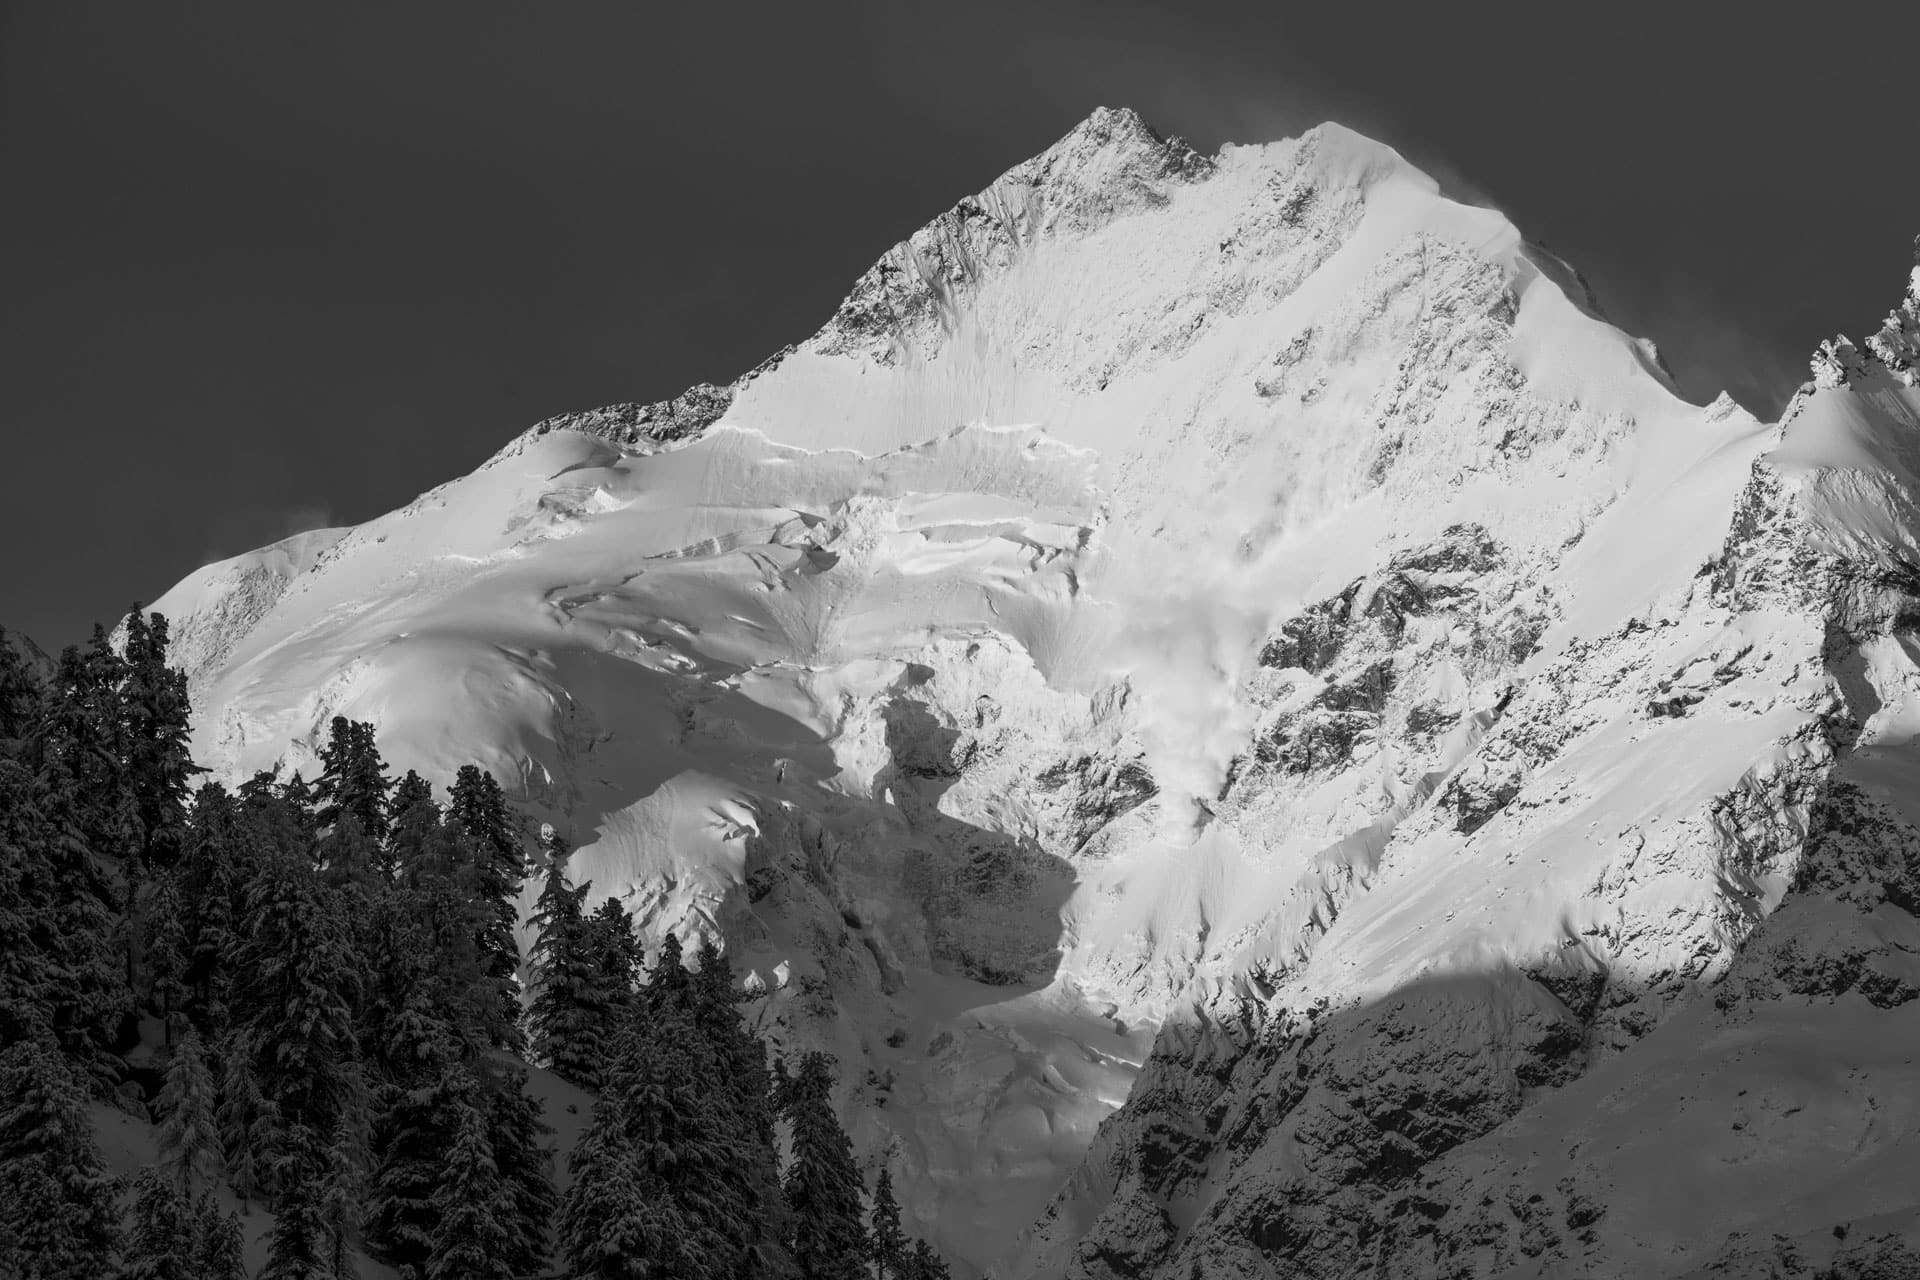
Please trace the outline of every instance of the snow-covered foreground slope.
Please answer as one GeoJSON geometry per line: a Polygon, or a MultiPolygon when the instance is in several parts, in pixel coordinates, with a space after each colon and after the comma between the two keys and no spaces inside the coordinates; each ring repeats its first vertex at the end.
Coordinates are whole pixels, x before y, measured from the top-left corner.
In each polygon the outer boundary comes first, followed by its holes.
{"type": "MultiPolygon", "coordinates": [[[[1585,1248],[1617,1275],[1661,1273],[1788,1201],[1741,1195],[1655,1260],[1623,1210],[1532,1252],[1479,1198],[1564,1176],[1498,1144],[1556,1103],[1592,1123],[1594,1089],[1655,1109],[1662,1092],[1607,1075],[1725,1057],[1683,1020],[1750,1018],[1782,1049],[1753,1072],[1789,1073],[1823,1014],[1775,1013],[1774,967],[1736,983],[1750,934],[1804,957],[1857,952],[1891,1018],[1912,991],[1900,918],[1867,913],[1864,822],[1905,837],[1906,725],[1914,395],[1873,349],[1828,350],[1832,385],[1798,402],[1786,439],[1733,406],[1681,403],[1653,353],[1596,318],[1578,278],[1493,212],[1453,202],[1393,152],[1337,127],[1209,158],[1108,110],[886,254],[821,331],[728,387],[549,421],[398,513],[201,570],[156,604],[190,640],[199,757],[226,774],[311,767],[331,715],[373,720],[388,759],[440,779],[477,760],[580,845],[574,872],[627,899],[649,936],[718,932],[764,994],[748,1008],[776,1040],[831,1048],[861,1151],[894,1164],[909,1215],[966,1263],[1030,1275],[1538,1268],[1585,1248]],[[1431,1175],[1443,1213],[1402,1208],[1431,1175]]],[[[1865,1071],[1892,1071],[1901,1041],[1853,1021],[1865,1071]]]]}

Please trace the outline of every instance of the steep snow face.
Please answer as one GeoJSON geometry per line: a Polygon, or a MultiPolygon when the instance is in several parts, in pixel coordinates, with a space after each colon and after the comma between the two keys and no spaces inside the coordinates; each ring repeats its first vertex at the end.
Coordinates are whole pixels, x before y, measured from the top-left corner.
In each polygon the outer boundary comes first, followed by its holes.
{"type": "Polygon", "coordinates": [[[866,1158],[892,1161],[913,1226],[967,1263],[1044,1274],[1242,1266],[1361,1240],[1383,1189],[1509,1116],[1527,1095],[1647,1036],[1775,910],[1796,874],[1822,781],[1865,748],[1837,729],[1833,589],[1857,595],[1862,671],[1900,668],[1888,590],[1849,566],[1897,562],[1909,490],[1884,481],[1884,409],[1860,425],[1813,397],[1845,466],[1794,449],[1734,406],[1681,403],[1650,350],[1596,318],[1564,265],[1529,247],[1498,213],[1455,202],[1393,152],[1336,126],[1208,158],[1105,110],[886,254],[820,332],[726,387],[540,423],[479,469],[370,524],[206,569],[157,604],[189,638],[200,757],[228,775],[312,766],[332,714],[375,721],[387,758],[440,780],[477,760],[580,845],[573,871],[630,903],[648,936],[718,934],[762,994],[749,1009],[776,1041],[827,1046],[841,1059],[844,1107],[866,1158]],[[1435,1065],[1465,1100],[1411,1140],[1352,1083],[1435,1065]],[[1284,1110],[1283,1078],[1323,1090],[1321,1111],[1284,1110]],[[1800,549],[1834,568],[1830,579],[1798,575],[1800,549]],[[1319,1229],[1300,1227],[1300,1195],[1325,1205],[1319,1229]],[[1307,1038],[1308,1016],[1362,1029],[1307,1038]]]}
{"type": "MultiPolygon", "coordinates": [[[[1261,654],[1281,692],[1251,759],[1226,794],[1298,820],[1297,790],[1342,785],[1359,760],[1434,763],[1365,839],[1331,843],[1254,950],[1264,963],[1247,981],[1200,995],[1199,1015],[1165,1031],[1137,1087],[1030,1240],[1022,1268],[1031,1274],[1393,1276],[1908,1274],[1920,1261],[1920,1114],[1908,1105],[1920,1066],[1920,814],[1915,729],[1920,398],[1878,348],[1840,384],[1804,388],[1731,502],[1723,539],[1685,581],[1603,628],[1555,623],[1532,656],[1498,670],[1481,709],[1458,721],[1426,710],[1442,629],[1457,651],[1510,657],[1536,630],[1513,622],[1497,548],[1474,529],[1386,564],[1282,624],[1261,654]]],[[[1690,498],[1728,511],[1728,489],[1690,498]]],[[[1577,546],[1560,567],[1585,571],[1577,546]]]]}

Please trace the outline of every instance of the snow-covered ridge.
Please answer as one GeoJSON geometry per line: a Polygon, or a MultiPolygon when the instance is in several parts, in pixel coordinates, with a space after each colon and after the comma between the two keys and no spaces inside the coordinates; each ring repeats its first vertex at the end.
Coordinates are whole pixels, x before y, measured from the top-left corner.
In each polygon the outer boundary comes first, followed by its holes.
{"type": "Polygon", "coordinates": [[[1107,109],[884,255],[821,330],[723,388],[540,423],[476,471],[296,558],[248,558],[204,570],[155,605],[191,636],[199,757],[226,774],[309,766],[330,715],[374,720],[388,758],[442,780],[476,759],[580,844],[575,871],[628,900],[648,935],[718,933],[766,994],[751,1009],[778,1040],[827,1046],[841,1059],[847,1117],[867,1159],[892,1161],[908,1212],[954,1256],[1017,1275],[1256,1272],[1275,1256],[1328,1275],[1419,1172],[1509,1120],[1529,1097],[1631,1056],[1730,966],[1796,882],[1833,776],[1899,738],[1909,446],[1890,430],[1911,393],[1892,378],[1809,394],[1784,436],[1732,406],[1683,403],[1651,350],[1603,321],[1571,268],[1532,248],[1500,213],[1455,202],[1392,150],[1337,126],[1209,158],[1107,109]],[[1419,1106],[1382,1083],[1383,1067],[1435,1083],[1419,1106]]]}

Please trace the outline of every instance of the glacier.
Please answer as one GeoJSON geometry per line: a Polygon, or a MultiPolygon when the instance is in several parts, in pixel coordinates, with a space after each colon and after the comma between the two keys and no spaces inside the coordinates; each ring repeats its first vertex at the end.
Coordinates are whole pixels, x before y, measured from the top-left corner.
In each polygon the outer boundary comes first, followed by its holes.
{"type": "Polygon", "coordinates": [[[1920,1231],[1919,1001],[1920,396],[1913,371],[1920,282],[1867,342],[1830,341],[1780,423],[1680,398],[1655,349],[1608,324],[1579,275],[1492,210],[1458,200],[1392,150],[1337,125],[1210,156],[1107,108],[883,255],[820,331],[723,387],[549,419],[400,511],[205,567],[161,598],[195,695],[195,756],[224,777],[313,768],[331,716],[372,721],[386,759],[443,783],[474,761],[579,846],[572,872],[625,901],[647,938],[714,936],[749,974],[747,1014],[777,1045],[829,1049],[841,1063],[843,1110],[863,1160],[891,1165],[910,1227],[971,1269],[1010,1277],[1760,1274],[1910,1248],[1920,1231]]]}

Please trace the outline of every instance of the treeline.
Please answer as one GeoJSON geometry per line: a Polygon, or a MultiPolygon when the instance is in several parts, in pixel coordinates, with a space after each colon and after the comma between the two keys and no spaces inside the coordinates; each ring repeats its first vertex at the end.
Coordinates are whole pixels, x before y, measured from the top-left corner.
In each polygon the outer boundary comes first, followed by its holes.
{"type": "Polygon", "coordinates": [[[0,637],[0,1274],[30,1280],[230,1280],[246,1276],[240,1220],[219,1208],[215,1186],[274,1212],[262,1280],[346,1280],[359,1250],[414,1280],[495,1280],[539,1276],[729,1280],[941,1280],[947,1268],[927,1246],[907,1239],[884,1171],[870,1201],[831,1104],[832,1064],[819,1054],[777,1065],[737,1014],[740,994],[724,956],[704,943],[689,969],[670,937],[648,971],[625,910],[614,900],[587,914],[558,837],[546,834],[531,997],[523,1018],[515,914],[528,864],[519,820],[492,776],[468,765],[442,801],[417,773],[391,779],[368,725],[335,718],[314,781],[260,774],[233,791],[201,781],[189,753],[186,681],[167,664],[165,619],[134,610],[119,652],[100,629],[43,681],[0,637]],[[115,1097],[125,1106],[149,1097],[161,1159],[124,1186],[106,1170],[88,1119],[88,1099],[115,1097]],[[528,1061],[598,1094],[589,1129],[570,1156],[571,1187],[559,1198],[528,1061]]]}

